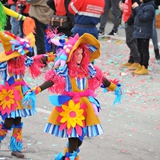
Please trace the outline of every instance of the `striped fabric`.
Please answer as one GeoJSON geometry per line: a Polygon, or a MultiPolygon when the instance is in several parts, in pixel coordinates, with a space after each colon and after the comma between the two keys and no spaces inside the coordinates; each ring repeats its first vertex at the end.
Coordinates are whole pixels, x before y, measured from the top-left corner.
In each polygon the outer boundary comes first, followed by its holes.
{"type": "Polygon", "coordinates": [[[76,80],[77,88],[78,86],[79,90],[84,90],[86,87],[86,82],[87,82],[86,78],[75,78],[76,80]]]}
{"type": "Polygon", "coordinates": [[[19,109],[11,112],[7,117],[7,118],[11,118],[22,117],[26,117],[34,115],[36,113],[34,111],[30,110],[27,108],[23,109],[19,110],[21,109],[19,109]]]}
{"type": "Polygon", "coordinates": [[[2,83],[3,85],[4,81],[8,80],[7,79],[7,62],[2,62],[4,63],[0,63],[0,77],[2,77],[3,82],[2,83]]]}
{"type": "MultiPolygon", "coordinates": [[[[71,137],[79,137],[78,134],[77,134],[75,129],[72,129],[72,131],[71,135],[68,135],[66,131],[67,130],[59,130],[59,127],[61,126],[55,125],[50,124],[52,123],[47,123],[45,127],[44,132],[49,133],[58,137],[64,137],[62,138],[71,137]]],[[[102,134],[103,132],[102,126],[99,124],[97,125],[89,126],[83,129],[85,136],[90,137],[94,137],[102,134]]]]}
{"type": "Polygon", "coordinates": [[[96,74],[96,71],[93,65],[90,63],[88,67],[89,67],[89,74],[92,79],[96,74]]]}
{"type": "Polygon", "coordinates": [[[63,70],[59,70],[59,68],[55,69],[56,73],[61,76],[65,76],[64,77],[68,75],[68,68],[66,64],[63,68],[63,70]]]}
{"type": "Polygon", "coordinates": [[[27,108],[21,110],[20,109],[13,111],[8,115],[9,114],[4,114],[3,116],[0,112],[0,114],[3,120],[7,118],[11,118],[24,117],[32,116],[36,113],[34,112],[36,111],[30,110],[27,108]]]}
{"type": "MultiPolygon", "coordinates": [[[[4,82],[8,80],[10,77],[9,73],[7,71],[7,62],[2,62],[4,63],[0,63],[0,77],[2,77],[2,81],[4,82]]],[[[18,74],[16,74],[11,75],[15,78],[13,79],[19,79],[24,78],[24,75],[20,74],[16,75],[18,74]]],[[[3,83],[2,82],[2,84],[3,84],[3,83]]]]}
{"type": "Polygon", "coordinates": [[[24,76],[23,74],[13,74],[14,79],[21,79],[22,78],[23,80],[24,76]]]}
{"type": "Polygon", "coordinates": [[[66,76],[65,79],[66,83],[66,87],[65,90],[68,91],[72,91],[72,86],[71,85],[69,76],[66,76]]]}
{"type": "MultiPolygon", "coordinates": [[[[65,67],[63,71],[58,71],[57,74],[61,76],[65,76],[64,77],[66,81],[66,86],[65,91],[72,91],[72,89],[70,79],[68,75],[68,68],[65,67]]],[[[81,78],[76,78],[76,82],[79,89],[80,90],[84,90],[86,87],[86,82],[87,82],[86,78],[83,78],[79,79],[81,78]]],[[[91,63],[88,65],[89,69],[89,73],[90,77],[94,77],[96,75],[96,71],[93,65],[91,63]]]]}

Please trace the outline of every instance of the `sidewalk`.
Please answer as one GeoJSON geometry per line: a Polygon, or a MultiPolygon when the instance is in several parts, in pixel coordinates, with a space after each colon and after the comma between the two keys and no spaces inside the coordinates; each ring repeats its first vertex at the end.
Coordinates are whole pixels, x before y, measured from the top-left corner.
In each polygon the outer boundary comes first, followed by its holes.
{"type": "MultiPolygon", "coordinates": [[[[105,37],[110,37],[114,39],[120,40],[124,40],[125,42],[125,33],[124,26],[120,25],[119,28],[118,32],[118,36],[111,36],[107,35],[112,29],[113,25],[111,21],[109,21],[108,23],[107,21],[105,32],[105,37]]],[[[160,28],[157,28],[158,39],[159,43],[158,42],[160,48],[160,28]]],[[[153,45],[152,42],[152,40],[150,40],[150,44],[153,45]]],[[[101,41],[101,38],[100,39],[101,41]]]]}

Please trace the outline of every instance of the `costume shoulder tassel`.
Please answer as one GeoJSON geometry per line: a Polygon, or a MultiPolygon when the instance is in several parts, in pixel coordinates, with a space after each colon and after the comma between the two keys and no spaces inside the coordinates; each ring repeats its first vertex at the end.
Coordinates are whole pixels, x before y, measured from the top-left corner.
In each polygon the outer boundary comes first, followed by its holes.
{"type": "Polygon", "coordinates": [[[36,29],[35,21],[31,18],[29,17],[25,17],[23,25],[23,31],[25,35],[28,35],[30,32],[35,33],[35,27],[36,29]]]}

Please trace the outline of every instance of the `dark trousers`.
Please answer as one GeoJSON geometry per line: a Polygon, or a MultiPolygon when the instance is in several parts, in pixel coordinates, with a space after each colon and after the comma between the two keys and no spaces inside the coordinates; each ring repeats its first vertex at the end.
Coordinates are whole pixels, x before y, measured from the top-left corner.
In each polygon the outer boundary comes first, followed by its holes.
{"type": "Polygon", "coordinates": [[[36,19],[34,18],[36,26],[36,32],[35,36],[36,42],[35,42],[37,49],[37,55],[44,54],[46,53],[45,44],[45,37],[44,39],[45,35],[45,31],[47,27],[47,25],[40,22],[36,19]]]}
{"type": "Polygon", "coordinates": [[[145,68],[148,68],[149,62],[149,39],[137,39],[137,42],[138,50],[140,54],[140,64],[145,66],[145,68]]]}
{"type": "Polygon", "coordinates": [[[126,23],[125,22],[125,27],[126,39],[126,43],[130,50],[130,53],[128,62],[131,63],[139,63],[140,59],[139,51],[138,50],[137,46],[136,39],[133,38],[134,25],[129,25],[126,23]]]}
{"type": "Polygon", "coordinates": [[[101,15],[100,24],[99,30],[102,32],[104,32],[106,24],[107,23],[109,10],[112,8],[113,26],[114,24],[113,29],[116,33],[118,30],[118,29],[121,19],[119,18],[121,14],[121,9],[120,11],[119,4],[120,0],[105,0],[105,2],[104,13],[101,15]]]}

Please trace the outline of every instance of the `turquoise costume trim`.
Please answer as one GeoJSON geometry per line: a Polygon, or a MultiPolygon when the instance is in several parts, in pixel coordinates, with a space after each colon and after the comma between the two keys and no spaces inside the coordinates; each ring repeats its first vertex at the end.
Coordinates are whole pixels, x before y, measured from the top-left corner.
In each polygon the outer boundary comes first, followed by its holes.
{"type": "Polygon", "coordinates": [[[14,125],[13,134],[11,137],[10,142],[10,150],[13,151],[22,151],[23,146],[22,141],[20,138],[22,137],[22,130],[21,132],[23,125],[23,123],[19,124],[21,125],[14,125]],[[18,133],[17,131],[15,135],[14,133],[14,129],[19,129],[18,133]]]}

